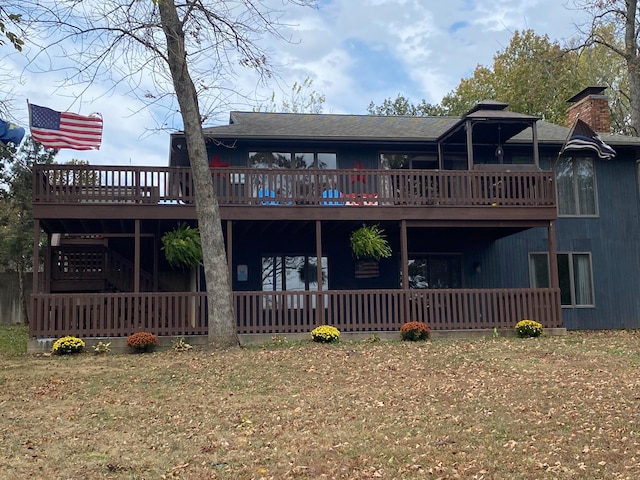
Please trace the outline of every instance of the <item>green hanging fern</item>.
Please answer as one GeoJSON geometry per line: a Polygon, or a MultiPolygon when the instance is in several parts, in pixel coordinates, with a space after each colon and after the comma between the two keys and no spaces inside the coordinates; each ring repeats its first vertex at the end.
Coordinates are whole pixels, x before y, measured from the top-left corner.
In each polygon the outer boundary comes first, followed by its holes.
{"type": "Polygon", "coordinates": [[[377,260],[381,258],[386,258],[392,256],[392,251],[388,243],[384,234],[384,230],[380,229],[378,225],[372,225],[370,226],[364,225],[351,233],[350,239],[352,251],[356,258],[373,258],[377,260]]]}
{"type": "Polygon", "coordinates": [[[201,264],[203,259],[199,230],[182,223],[175,229],[165,233],[162,237],[162,249],[168,262],[172,268],[185,267],[192,267],[201,264]]]}

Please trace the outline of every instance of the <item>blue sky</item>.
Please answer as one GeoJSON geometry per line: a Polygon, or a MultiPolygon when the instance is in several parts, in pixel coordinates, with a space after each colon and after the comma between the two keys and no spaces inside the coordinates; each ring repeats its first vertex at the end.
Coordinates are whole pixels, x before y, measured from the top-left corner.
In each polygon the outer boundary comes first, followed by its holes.
{"type": "MultiPolygon", "coordinates": [[[[281,32],[294,40],[288,43],[269,39],[265,45],[272,53],[272,62],[276,64],[278,76],[271,84],[255,91],[256,79],[249,71],[237,69],[234,87],[254,96],[252,100],[238,100],[220,107],[207,126],[228,122],[229,109],[248,110],[261,103],[274,92],[278,99],[288,96],[292,84],[311,77],[315,91],[326,96],[325,113],[364,113],[371,100],[377,104],[400,93],[416,103],[423,100],[434,104],[459,84],[460,79],[471,76],[477,64],[491,66],[493,55],[508,45],[514,31],[528,28],[562,42],[577,35],[576,25],[586,20],[583,13],[572,9],[562,0],[396,0],[322,0],[318,9],[287,6],[283,20],[289,25],[281,32]]],[[[56,71],[38,73],[25,68],[24,59],[5,45],[0,47],[0,56],[5,74],[19,81],[6,83],[0,76],[0,99],[12,98],[12,119],[26,127],[28,123],[26,101],[56,109],[85,114],[100,112],[104,119],[103,145],[99,151],[81,152],[63,149],[57,160],[83,159],[96,164],[167,165],[169,132],[181,128],[180,119],[158,109],[141,109],[141,103],[129,97],[122,88],[113,89],[110,84],[95,84],[85,88],[55,88],[63,79],[63,73],[56,71]],[[157,131],[169,118],[168,129],[157,131]]]]}

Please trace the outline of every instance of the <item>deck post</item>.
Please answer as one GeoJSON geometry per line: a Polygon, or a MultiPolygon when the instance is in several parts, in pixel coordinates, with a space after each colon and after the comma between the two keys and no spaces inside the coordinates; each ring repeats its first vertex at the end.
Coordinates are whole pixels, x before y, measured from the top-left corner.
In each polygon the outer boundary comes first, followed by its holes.
{"type": "MultiPolygon", "coordinates": [[[[557,247],[555,229],[555,220],[549,221],[548,230],[549,267],[550,287],[556,291],[559,290],[559,281],[557,257],[557,247]]],[[[554,295],[554,299],[558,302],[554,305],[555,309],[554,315],[557,319],[556,326],[562,326],[562,311],[561,300],[558,296],[554,295]]]]}
{"type": "Polygon", "coordinates": [[[400,325],[407,321],[411,321],[412,319],[407,318],[410,312],[408,269],[408,247],[407,224],[406,219],[402,219],[400,223],[400,241],[401,255],[402,287],[404,300],[401,304],[403,309],[401,312],[402,317],[400,320],[400,325]]]}
{"type": "Polygon", "coordinates": [[[229,278],[232,286],[233,284],[233,267],[232,263],[233,255],[233,220],[227,220],[226,225],[227,226],[226,233],[226,248],[229,278]]]}
{"type": "Polygon", "coordinates": [[[140,220],[136,218],[135,223],[134,248],[134,292],[139,294],[140,290],[140,220]]]}
{"type": "Polygon", "coordinates": [[[549,270],[550,280],[550,287],[554,289],[559,288],[558,267],[557,262],[557,247],[555,231],[555,221],[549,221],[548,230],[549,270]]]}
{"type": "MultiPolygon", "coordinates": [[[[38,280],[39,262],[39,255],[40,233],[40,226],[39,219],[34,219],[34,232],[33,255],[33,262],[32,293],[38,293],[39,279],[38,280]]],[[[50,249],[50,237],[47,243],[47,250],[50,249]]],[[[48,271],[47,267],[44,271],[48,271]]]]}
{"type": "Polygon", "coordinates": [[[467,148],[467,152],[468,170],[471,171],[473,170],[474,161],[473,156],[473,137],[472,133],[473,127],[473,123],[468,119],[465,126],[466,132],[467,148]]]}
{"type": "Polygon", "coordinates": [[[407,226],[407,222],[404,218],[400,223],[400,239],[401,257],[402,287],[405,291],[409,289],[408,274],[408,245],[407,226]]]}
{"type": "Polygon", "coordinates": [[[322,266],[322,229],[321,220],[316,220],[316,261],[317,265],[316,267],[318,291],[316,303],[316,311],[321,313],[316,319],[316,325],[321,325],[325,323],[324,320],[325,316],[323,299],[322,266]]]}

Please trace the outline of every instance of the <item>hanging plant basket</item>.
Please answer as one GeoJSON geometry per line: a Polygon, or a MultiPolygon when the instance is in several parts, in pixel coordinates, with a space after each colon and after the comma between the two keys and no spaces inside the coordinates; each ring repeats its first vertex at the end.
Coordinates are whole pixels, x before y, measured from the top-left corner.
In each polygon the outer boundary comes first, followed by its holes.
{"type": "Polygon", "coordinates": [[[164,234],[161,239],[162,243],[162,249],[168,262],[172,268],[177,268],[192,267],[201,264],[203,259],[200,236],[198,228],[193,228],[184,223],[182,223],[175,229],[164,234]]]}
{"type": "Polygon", "coordinates": [[[384,234],[384,230],[380,229],[378,225],[364,225],[351,233],[350,240],[352,252],[356,259],[373,259],[378,260],[382,258],[387,258],[392,255],[392,251],[386,239],[386,235],[384,234]]]}

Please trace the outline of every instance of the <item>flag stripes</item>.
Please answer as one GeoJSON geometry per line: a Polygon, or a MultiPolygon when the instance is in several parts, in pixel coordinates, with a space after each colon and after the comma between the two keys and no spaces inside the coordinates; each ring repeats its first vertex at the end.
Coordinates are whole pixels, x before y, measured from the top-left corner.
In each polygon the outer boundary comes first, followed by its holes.
{"type": "Polygon", "coordinates": [[[97,114],[85,116],[69,112],[59,112],[45,107],[29,104],[30,120],[30,129],[33,139],[41,143],[44,147],[57,149],[66,148],[81,150],[99,149],[101,144],[103,124],[102,118],[97,114]]]}
{"type": "Polygon", "coordinates": [[[615,150],[603,141],[596,132],[594,132],[588,124],[582,120],[578,119],[571,132],[569,137],[561,151],[560,155],[568,151],[574,151],[583,152],[586,150],[594,151],[600,159],[609,160],[616,156],[615,150]]]}

